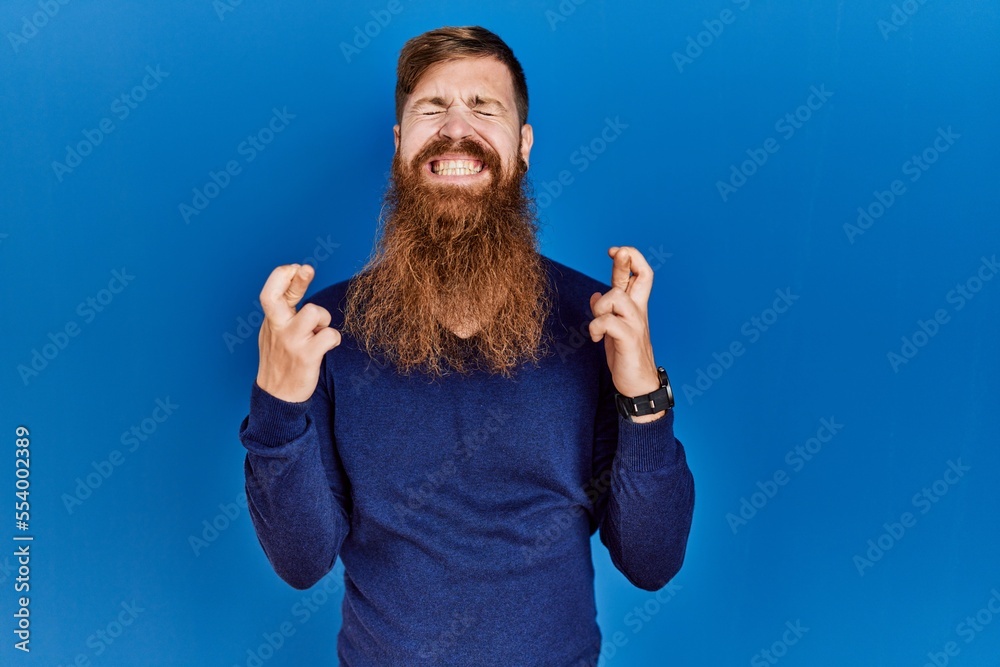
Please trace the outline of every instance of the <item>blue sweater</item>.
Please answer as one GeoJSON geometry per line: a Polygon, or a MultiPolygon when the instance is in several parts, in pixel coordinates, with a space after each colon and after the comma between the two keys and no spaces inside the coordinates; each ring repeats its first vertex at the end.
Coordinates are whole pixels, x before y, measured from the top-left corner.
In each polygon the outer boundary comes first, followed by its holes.
{"type": "MultiPolygon", "coordinates": [[[[294,588],[307,589],[330,571],[339,555],[344,565],[345,591],[337,653],[343,666],[486,665],[545,665],[572,667],[596,664],[601,638],[596,619],[590,536],[597,530],[616,567],[636,586],[651,591],[664,586],[681,568],[692,516],[695,489],[682,446],[673,433],[673,411],[650,423],[634,423],[616,414],[613,387],[602,344],[592,343],[587,333],[590,294],[610,287],[548,258],[542,258],[557,295],[546,326],[554,338],[552,352],[537,365],[522,366],[510,380],[478,370],[469,375],[453,373],[434,380],[422,375],[403,376],[381,358],[368,356],[349,335],[325,356],[317,389],[309,401],[289,404],[252,385],[249,414],[241,426],[249,511],[261,544],[276,573],[294,588]]],[[[308,300],[328,309],[339,330],[347,281],[323,289],[308,300]]]]}

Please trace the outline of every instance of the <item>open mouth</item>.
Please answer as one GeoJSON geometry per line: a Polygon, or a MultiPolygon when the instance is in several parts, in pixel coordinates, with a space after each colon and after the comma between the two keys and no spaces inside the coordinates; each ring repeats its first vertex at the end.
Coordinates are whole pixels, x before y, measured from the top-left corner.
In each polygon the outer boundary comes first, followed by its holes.
{"type": "Polygon", "coordinates": [[[485,165],[481,160],[467,159],[437,159],[430,162],[430,169],[433,174],[440,176],[469,176],[481,173],[485,169],[485,165]]]}

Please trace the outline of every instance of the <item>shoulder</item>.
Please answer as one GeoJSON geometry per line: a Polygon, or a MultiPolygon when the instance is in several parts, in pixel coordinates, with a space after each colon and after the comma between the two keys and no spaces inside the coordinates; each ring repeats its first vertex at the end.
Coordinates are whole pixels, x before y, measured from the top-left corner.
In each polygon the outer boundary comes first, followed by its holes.
{"type": "Polygon", "coordinates": [[[552,300],[550,328],[555,335],[571,335],[571,339],[579,334],[567,334],[571,331],[584,331],[593,317],[590,307],[590,296],[596,292],[604,293],[611,289],[609,285],[568,266],[543,255],[542,260],[549,278],[552,300]]]}
{"type": "Polygon", "coordinates": [[[350,279],[345,279],[326,287],[313,294],[305,299],[303,303],[312,303],[321,306],[330,312],[332,318],[331,326],[335,328],[340,328],[343,323],[343,314],[346,303],[345,297],[350,279]]]}
{"type": "Polygon", "coordinates": [[[589,298],[595,292],[606,292],[611,289],[610,285],[543,255],[541,259],[552,284],[558,294],[558,300],[563,303],[578,303],[582,297],[584,304],[589,304],[589,298]]]}

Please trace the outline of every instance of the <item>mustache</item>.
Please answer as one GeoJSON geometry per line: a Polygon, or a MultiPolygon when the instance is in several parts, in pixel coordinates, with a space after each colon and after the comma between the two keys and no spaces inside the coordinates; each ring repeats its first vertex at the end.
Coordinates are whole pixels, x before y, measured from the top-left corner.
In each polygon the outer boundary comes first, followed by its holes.
{"type": "Polygon", "coordinates": [[[442,138],[433,141],[422,149],[412,161],[411,166],[415,172],[431,159],[447,153],[461,153],[469,156],[484,163],[485,167],[495,174],[499,174],[501,170],[501,160],[498,153],[474,140],[467,138],[455,141],[447,138],[442,138]]]}

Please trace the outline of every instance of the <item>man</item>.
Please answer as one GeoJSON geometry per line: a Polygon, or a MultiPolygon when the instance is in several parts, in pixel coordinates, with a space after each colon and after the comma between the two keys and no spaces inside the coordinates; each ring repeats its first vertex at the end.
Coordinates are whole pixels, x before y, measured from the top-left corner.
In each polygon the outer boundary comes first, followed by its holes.
{"type": "Polygon", "coordinates": [[[262,546],[277,573],[294,588],[308,588],[330,571],[339,555],[344,565],[345,592],[338,654],[342,665],[594,665],[600,652],[589,538],[597,529],[617,568],[641,589],[658,590],[677,573],[684,558],[695,492],[682,445],[675,439],[668,380],[654,362],[646,311],[653,271],[634,247],[610,248],[612,287],[538,254],[534,208],[524,184],[533,139],[523,70],[506,43],[482,27],[436,29],[408,41],[400,53],[396,95],[395,153],[380,238],[369,264],[356,276],[317,293],[296,311],[314,273],[310,265],[282,265],[272,272],[261,292],[260,366],[242,429],[249,510],[262,546]]]}

